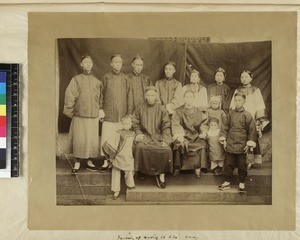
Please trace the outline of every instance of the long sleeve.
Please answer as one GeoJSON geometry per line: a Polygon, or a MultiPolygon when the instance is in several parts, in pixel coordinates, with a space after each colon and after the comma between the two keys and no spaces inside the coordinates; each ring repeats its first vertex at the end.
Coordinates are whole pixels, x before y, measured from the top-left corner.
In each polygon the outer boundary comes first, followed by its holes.
{"type": "Polygon", "coordinates": [[[132,130],[137,134],[141,134],[144,132],[141,129],[140,113],[140,108],[137,108],[134,112],[132,118],[132,130]]]}
{"type": "Polygon", "coordinates": [[[235,109],[234,102],[234,97],[237,92],[237,90],[235,90],[233,96],[231,100],[229,109],[235,109]]]}
{"type": "Polygon", "coordinates": [[[157,103],[161,103],[162,104],[161,96],[160,95],[159,81],[160,80],[156,81],[155,86],[157,90],[157,103]]]}
{"type": "Polygon", "coordinates": [[[161,130],[162,134],[161,137],[163,141],[169,145],[172,143],[171,129],[171,125],[170,118],[168,112],[164,109],[162,107],[161,122],[161,130]]]}
{"type": "Polygon", "coordinates": [[[65,93],[64,108],[63,113],[67,116],[71,118],[73,118],[74,114],[75,103],[79,93],[77,84],[75,78],[72,78],[67,88],[65,93]]]}
{"type": "Polygon", "coordinates": [[[255,119],[259,119],[260,118],[265,117],[265,107],[266,109],[265,105],[261,92],[259,88],[257,88],[254,93],[255,103],[256,106],[255,119]]]}
{"type": "Polygon", "coordinates": [[[248,132],[247,141],[251,141],[255,142],[257,139],[257,134],[256,127],[253,117],[252,118],[251,114],[246,114],[248,115],[245,115],[248,131],[246,132],[248,132]]]}
{"type": "Polygon", "coordinates": [[[199,101],[200,99],[200,107],[207,108],[208,106],[208,100],[207,89],[204,87],[203,86],[199,92],[200,97],[199,101]]]}
{"type": "Polygon", "coordinates": [[[205,111],[205,113],[202,112],[202,121],[199,128],[199,132],[200,134],[202,133],[206,134],[209,129],[208,122],[208,115],[205,111]]]}
{"type": "Polygon", "coordinates": [[[129,78],[127,76],[126,78],[126,83],[127,99],[127,114],[133,114],[134,108],[133,95],[133,91],[131,86],[131,82],[129,78]]]}
{"type": "Polygon", "coordinates": [[[174,136],[184,135],[182,136],[186,135],[185,134],[184,130],[180,123],[180,117],[179,110],[175,110],[174,115],[173,113],[171,123],[172,135],[174,136]]]}
{"type": "Polygon", "coordinates": [[[103,84],[101,80],[100,83],[101,81],[100,86],[100,92],[99,105],[99,109],[103,109],[103,98],[104,100],[103,95],[103,84]]]}
{"type": "Polygon", "coordinates": [[[174,93],[174,96],[170,103],[172,106],[172,108],[173,110],[183,105],[183,90],[182,85],[179,81],[178,83],[174,93]]]}
{"type": "Polygon", "coordinates": [[[225,137],[223,138],[227,139],[229,128],[231,113],[229,112],[226,117],[225,119],[224,117],[224,121],[222,121],[221,129],[220,133],[220,137],[225,137]]]}

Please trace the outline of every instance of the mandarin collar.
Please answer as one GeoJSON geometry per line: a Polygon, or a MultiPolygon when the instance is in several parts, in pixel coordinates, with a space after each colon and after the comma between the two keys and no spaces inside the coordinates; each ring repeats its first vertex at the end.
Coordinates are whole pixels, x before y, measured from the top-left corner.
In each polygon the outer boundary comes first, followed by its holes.
{"type": "Polygon", "coordinates": [[[121,72],[122,71],[116,72],[113,70],[112,69],[112,74],[115,75],[119,75],[121,72]]]}
{"type": "Polygon", "coordinates": [[[235,108],[235,111],[238,112],[243,112],[244,111],[244,107],[243,107],[240,109],[235,108]]]}

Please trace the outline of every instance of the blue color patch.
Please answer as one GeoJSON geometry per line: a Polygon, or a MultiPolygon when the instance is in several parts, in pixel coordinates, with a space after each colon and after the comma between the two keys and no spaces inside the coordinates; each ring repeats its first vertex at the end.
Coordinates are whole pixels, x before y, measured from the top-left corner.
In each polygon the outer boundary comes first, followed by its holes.
{"type": "Polygon", "coordinates": [[[6,83],[0,82],[0,94],[6,94],[6,83]]]}
{"type": "Polygon", "coordinates": [[[0,82],[6,82],[6,72],[0,72],[0,82]]]}

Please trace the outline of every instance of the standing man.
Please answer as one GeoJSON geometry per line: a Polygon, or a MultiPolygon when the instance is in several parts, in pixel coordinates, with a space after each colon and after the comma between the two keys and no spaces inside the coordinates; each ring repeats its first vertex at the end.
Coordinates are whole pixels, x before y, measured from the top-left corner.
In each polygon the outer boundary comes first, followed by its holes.
{"type": "Polygon", "coordinates": [[[183,90],[182,85],[179,81],[174,78],[174,75],[176,71],[176,66],[175,62],[169,62],[165,64],[164,70],[165,74],[165,78],[158,81],[154,84],[158,91],[158,96],[160,100],[162,105],[165,106],[170,116],[173,114],[175,109],[183,105],[183,90]]]}
{"type": "Polygon", "coordinates": [[[94,171],[98,171],[92,161],[93,158],[97,158],[99,153],[99,137],[98,135],[99,119],[104,118],[104,113],[102,109],[103,102],[102,87],[101,81],[92,75],[93,62],[91,56],[82,56],[80,65],[82,69],[82,73],[77,75],[72,78],[67,88],[65,93],[64,108],[63,113],[72,119],[69,134],[70,147],[71,145],[75,163],[72,172],[75,174],[79,172],[81,160],[85,159],[87,162],[87,170],[94,171]]]}
{"type": "MultiPolygon", "coordinates": [[[[105,74],[102,81],[103,85],[103,108],[105,115],[104,121],[102,127],[101,146],[106,141],[114,147],[117,148],[119,140],[119,136],[118,132],[122,127],[120,120],[124,116],[128,114],[132,114],[131,97],[129,93],[130,91],[130,82],[128,78],[125,74],[121,72],[123,61],[121,54],[114,54],[111,59],[112,72],[105,74]]],[[[106,172],[109,168],[109,162],[105,159],[103,164],[99,171],[100,172],[106,172]]],[[[101,155],[104,156],[103,151],[101,147],[101,155]]]]}
{"type": "Polygon", "coordinates": [[[150,79],[150,77],[142,73],[144,61],[142,57],[138,55],[133,58],[132,65],[133,71],[127,75],[130,81],[131,85],[131,87],[130,92],[133,103],[132,102],[133,108],[134,111],[138,105],[145,102],[145,98],[144,94],[146,87],[150,86],[154,85],[153,84],[150,79]]]}

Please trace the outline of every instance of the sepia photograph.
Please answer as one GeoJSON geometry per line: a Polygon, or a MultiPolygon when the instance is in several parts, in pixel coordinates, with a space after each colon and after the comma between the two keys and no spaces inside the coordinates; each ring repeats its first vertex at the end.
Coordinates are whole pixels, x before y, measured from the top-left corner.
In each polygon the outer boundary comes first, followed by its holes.
{"type": "Polygon", "coordinates": [[[215,36],[209,37],[188,37],[123,38],[56,38],[56,167],[56,205],[68,206],[85,205],[272,205],[272,41],[233,40],[215,36]]]}

